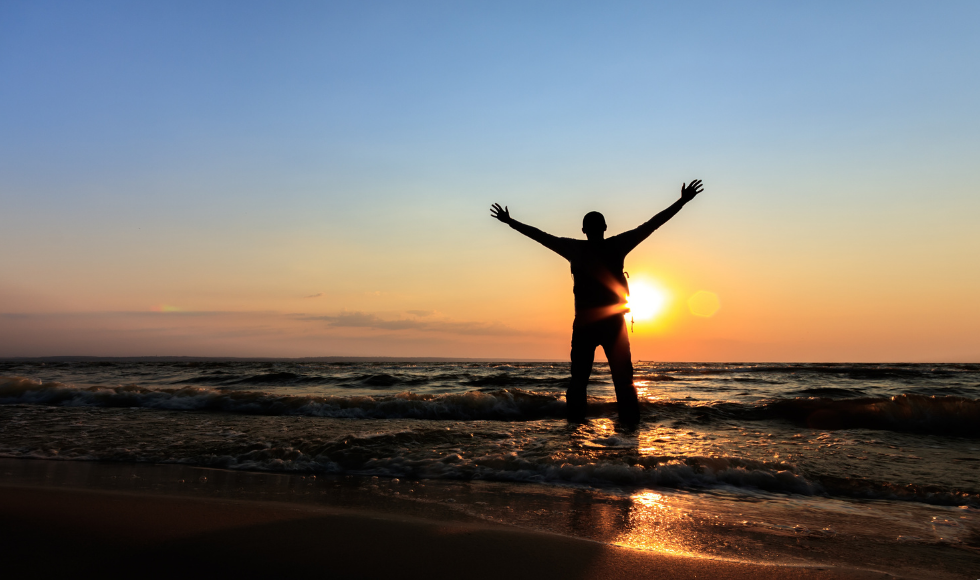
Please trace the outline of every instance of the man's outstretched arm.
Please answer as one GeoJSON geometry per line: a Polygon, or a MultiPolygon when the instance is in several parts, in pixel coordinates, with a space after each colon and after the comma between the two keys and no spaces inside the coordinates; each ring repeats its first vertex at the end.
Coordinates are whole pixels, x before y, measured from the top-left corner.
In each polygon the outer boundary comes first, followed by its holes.
{"type": "Polygon", "coordinates": [[[677,214],[686,204],[703,191],[701,180],[695,180],[688,184],[682,184],[681,198],[664,210],[660,212],[648,221],[633,230],[622,233],[616,237],[624,240],[627,252],[630,251],[652,234],[657,229],[677,214]]]}
{"type": "Polygon", "coordinates": [[[564,256],[562,239],[542,231],[536,228],[522,223],[511,217],[507,207],[502,207],[495,202],[491,207],[491,216],[508,225],[512,228],[538,242],[559,254],[564,256]]]}

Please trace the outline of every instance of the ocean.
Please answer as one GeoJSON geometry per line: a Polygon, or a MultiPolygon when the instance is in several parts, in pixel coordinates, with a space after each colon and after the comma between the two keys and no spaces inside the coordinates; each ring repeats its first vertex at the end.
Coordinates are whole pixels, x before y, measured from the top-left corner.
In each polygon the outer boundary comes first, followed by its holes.
{"type": "Polygon", "coordinates": [[[348,501],[366,503],[398,500],[460,511],[476,517],[639,548],[719,558],[808,563],[830,560],[883,570],[922,568],[957,575],[980,569],[980,364],[769,364],[635,363],[635,379],[643,409],[638,430],[621,429],[616,422],[614,393],[606,365],[596,364],[590,388],[590,419],[582,425],[564,421],[564,391],[569,378],[568,363],[411,362],[77,361],[0,360],[0,458],[205,467],[241,492],[246,478],[285,474],[297,481],[346,489],[348,501]]]}

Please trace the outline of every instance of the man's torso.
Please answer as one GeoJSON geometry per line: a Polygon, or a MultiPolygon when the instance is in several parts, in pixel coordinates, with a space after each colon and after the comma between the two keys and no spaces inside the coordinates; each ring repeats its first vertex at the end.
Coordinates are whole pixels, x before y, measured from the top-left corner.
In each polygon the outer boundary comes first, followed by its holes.
{"type": "Polygon", "coordinates": [[[570,263],[574,282],[575,308],[577,314],[594,309],[625,304],[628,291],[627,282],[623,271],[626,252],[615,237],[598,241],[580,240],[566,238],[562,254],[570,263]]]}

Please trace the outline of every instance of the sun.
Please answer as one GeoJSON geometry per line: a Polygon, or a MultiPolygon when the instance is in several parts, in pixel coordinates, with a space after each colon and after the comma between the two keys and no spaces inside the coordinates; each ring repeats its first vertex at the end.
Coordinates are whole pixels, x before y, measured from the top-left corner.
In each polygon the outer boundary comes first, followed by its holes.
{"type": "Polygon", "coordinates": [[[656,317],[663,311],[669,301],[667,292],[655,284],[642,280],[631,280],[629,284],[630,293],[627,299],[627,305],[630,309],[630,313],[635,320],[648,320],[656,317]]]}

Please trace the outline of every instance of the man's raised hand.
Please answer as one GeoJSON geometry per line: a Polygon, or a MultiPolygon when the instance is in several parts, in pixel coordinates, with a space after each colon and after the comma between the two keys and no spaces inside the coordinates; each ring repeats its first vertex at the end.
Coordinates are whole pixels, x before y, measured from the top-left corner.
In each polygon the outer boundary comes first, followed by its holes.
{"type": "Polygon", "coordinates": [[[698,179],[686,184],[682,184],[681,200],[689,201],[703,191],[702,182],[698,179]]]}
{"type": "Polygon", "coordinates": [[[509,212],[508,207],[501,207],[498,203],[494,203],[491,207],[491,217],[495,218],[504,223],[510,224],[511,219],[509,212]]]}

